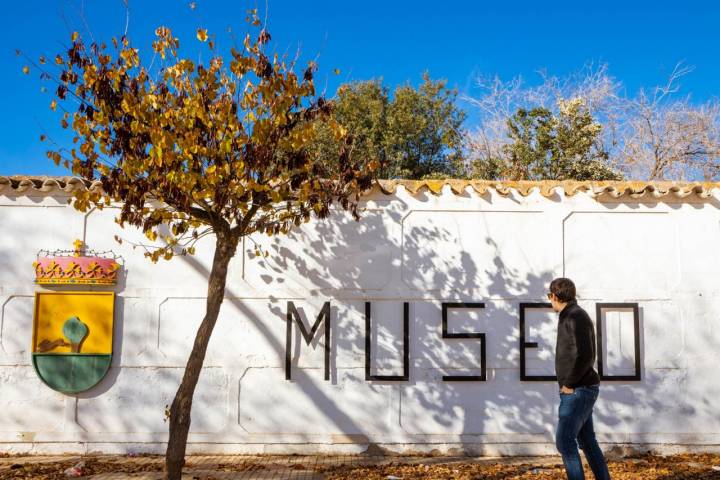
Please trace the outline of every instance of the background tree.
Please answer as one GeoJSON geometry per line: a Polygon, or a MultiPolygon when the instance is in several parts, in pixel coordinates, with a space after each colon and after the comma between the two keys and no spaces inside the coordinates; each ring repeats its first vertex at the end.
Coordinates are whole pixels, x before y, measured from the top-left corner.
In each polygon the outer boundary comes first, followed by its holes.
{"type": "MultiPolygon", "coordinates": [[[[617,118],[623,115],[618,101],[621,84],[608,74],[606,65],[588,66],[563,78],[540,72],[541,83],[529,86],[521,76],[508,81],[480,76],[476,78],[477,96],[462,98],[476,110],[479,125],[468,136],[467,142],[471,177],[485,179],[556,178],[560,171],[563,178],[606,178],[616,171],[614,151],[617,118]],[[553,131],[557,126],[561,127],[553,148],[555,160],[579,148],[587,150],[580,155],[585,161],[564,165],[558,165],[553,169],[538,169],[528,173],[521,165],[534,162],[521,151],[531,144],[535,135],[553,131]],[[569,104],[570,99],[580,100],[582,104],[574,105],[575,112],[561,112],[561,106],[569,104]],[[593,123],[603,126],[594,136],[581,129],[586,127],[592,129],[593,123]],[[521,135],[530,120],[538,124],[539,130],[532,128],[521,135]],[[591,138],[593,145],[588,147],[585,141],[591,138]],[[573,138],[580,141],[574,146],[573,138]],[[510,157],[514,151],[515,161],[510,157]]],[[[535,166],[542,165],[535,152],[535,166]]]]}
{"type": "MultiPolygon", "coordinates": [[[[385,138],[387,127],[388,108],[390,103],[388,89],[382,85],[380,80],[367,81],[341,85],[333,102],[333,120],[339,123],[351,133],[353,140],[351,148],[353,155],[359,158],[373,158],[387,163],[387,157],[385,149],[385,138]]],[[[338,153],[343,146],[342,142],[337,139],[332,127],[325,118],[315,120],[317,133],[309,146],[314,156],[328,169],[335,169],[338,153]]]]}
{"type": "Polygon", "coordinates": [[[325,218],[335,202],[359,220],[358,200],[361,192],[371,186],[372,172],[379,164],[349,155],[349,142],[342,127],[331,119],[329,103],[315,96],[312,63],[298,76],[293,72],[294,62],[264,54],[270,37],[253,10],[250,19],[253,25],[240,50],[233,49],[227,59],[218,54],[205,29],[197,30],[197,40],[208,45],[210,52],[207,62],[198,64],[178,56],[179,42],[166,27],[157,28],[153,48],[160,64],[154,68],[142,64],[139,53],[125,36],[112,40],[112,47],[95,43],[85,44],[76,32],[67,51],[54,57],[55,70],[38,62],[43,77],[57,82],[56,97],[51,106],[63,110],[61,124],[75,132],[74,146],[48,151],[48,156],[85,180],[101,179],[103,190],[76,192],[73,204],[78,211],[119,204],[118,224],[139,227],[150,240],[162,239],[163,244],[145,254],[153,260],[194,253],[195,242],[208,234],[215,238],[215,251],[208,283],[206,313],[198,329],[180,386],[169,410],[169,437],[166,459],[166,479],[180,479],[189,428],[193,395],[224,295],[228,265],[242,237],[257,232],[280,235],[314,216],[325,218]],[[321,119],[338,144],[331,171],[309,154],[308,145],[313,139],[317,120],[321,119]]]}
{"type": "Polygon", "coordinates": [[[423,82],[417,90],[407,85],[396,88],[393,100],[389,107],[385,147],[388,157],[384,172],[388,178],[402,177],[400,178],[450,177],[462,175],[464,133],[461,127],[466,115],[457,107],[455,100],[458,92],[446,88],[446,81],[432,81],[426,72],[423,76],[423,82]]]}
{"type": "Polygon", "coordinates": [[[475,80],[479,95],[464,98],[475,110],[479,120],[477,128],[468,134],[467,145],[472,167],[472,176],[478,178],[503,179],[503,165],[509,164],[508,145],[515,141],[509,134],[509,122],[520,109],[529,112],[536,108],[544,108],[555,116],[560,116],[559,103],[568,99],[581,99],[592,118],[604,128],[595,138],[595,151],[608,153],[606,158],[588,164],[578,163],[585,171],[573,173],[576,177],[603,176],[607,168],[630,178],[654,180],[720,180],[720,103],[714,98],[701,102],[693,102],[689,96],[678,97],[680,79],[691,72],[691,68],[678,64],[665,83],[649,90],[641,88],[636,95],[629,95],[621,82],[610,75],[607,65],[588,65],[582,69],[565,77],[552,76],[540,71],[540,83],[529,86],[520,76],[508,81],[480,76],[475,80]]]}
{"type": "Polygon", "coordinates": [[[508,134],[512,143],[504,146],[507,164],[499,162],[497,176],[513,180],[538,180],[542,179],[559,180],[573,179],[578,180],[617,180],[623,177],[606,166],[607,154],[599,145],[597,139],[603,127],[593,120],[582,99],[559,102],[559,112],[557,116],[544,107],[537,107],[529,111],[520,108],[508,122],[508,134]]]}
{"type": "MultiPolygon", "coordinates": [[[[353,157],[378,159],[384,166],[377,174],[384,178],[414,178],[463,176],[464,156],[463,150],[464,134],[462,127],[465,115],[456,104],[457,92],[447,88],[444,80],[432,81],[426,73],[418,89],[408,85],[396,87],[391,98],[389,91],[379,80],[352,83],[340,86],[335,101],[334,118],[348,130],[353,139],[352,152],[353,157]]],[[[342,146],[322,125],[313,146],[319,157],[333,160],[342,146]]]]}
{"type": "Polygon", "coordinates": [[[651,180],[675,180],[698,179],[709,181],[720,177],[720,104],[715,98],[699,104],[693,104],[689,96],[676,98],[680,88],[679,80],[693,70],[678,63],[665,85],[657,86],[649,93],[642,88],[636,98],[625,100],[626,121],[622,129],[619,156],[619,163],[633,175],[640,175],[651,180]]]}

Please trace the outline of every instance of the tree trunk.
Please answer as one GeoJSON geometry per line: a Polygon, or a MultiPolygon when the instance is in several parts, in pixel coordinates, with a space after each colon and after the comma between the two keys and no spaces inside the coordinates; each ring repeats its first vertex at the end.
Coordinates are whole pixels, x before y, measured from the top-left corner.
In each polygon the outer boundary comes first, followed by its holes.
{"type": "Polygon", "coordinates": [[[238,241],[227,233],[217,233],[216,248],[208,284],[208,293],[205,316],[197,332],[192,350],[185,369],[182,381],[177,391],[170,409],[169,424],[169,439],[166,453],[165,470],[165,480],[180,480],[181,478],[191,417],[192,400],[204,360],[208,344],[217,319],[224,296],[228,265],[235,252],[238,241]]]}

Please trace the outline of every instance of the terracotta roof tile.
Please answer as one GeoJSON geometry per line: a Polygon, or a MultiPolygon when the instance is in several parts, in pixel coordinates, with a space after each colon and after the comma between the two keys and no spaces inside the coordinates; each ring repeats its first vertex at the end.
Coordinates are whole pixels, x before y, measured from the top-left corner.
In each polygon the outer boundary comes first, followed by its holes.
{"type": "MultiPolygon", "coordinates": [[[[502,196],[508,196],[514,191],[523,196],[529,196],[536,188],[544,197],[553,197],[558,189],[571,196],[579,192],[586,192],[593,196],[606,195],[613,197],[620,197],[626,195],[637,198],[647,194],[655,198],[667,196],[682,198],[690,196],[702,198],[710,197],[714,190],[720,190],[720,182],[660,182],[638,181],[492,181],[453,179],[441,180],[378,180],[378,187],[385,194],[394,194],[399,186],[404,187],[412,196],[426,190],[435,195],[440,194],[446,184],[454,194],[461,194],[469,187],[481,195],[492,189],[502,196]]],[[[0,176],[0,194],[9,189],[16,193],[30,193],[60,191],[69,193],[77,189],[92,189],[101,188],[98,181],[91,182],[74,177],[32,176],[0,176]]]]}
{"type": "Polygon", "coordinates": [[[91,189],[100,188],[100,181],[90,182],[76,177],[46,176],[0,176],[0,194],[9,189],[18,193],[33,192],[41,192],[45,193],[55,191],[61,191],[69,193],[77,189],[84,189],[89,187],[91,189]]]}
{"type": "Polygon", "coordinates": [[[671,195],[677,198],[684,198],[692,195],[702,198],[710,197],[715,189],[720,189],[720,182],[658,182],[636,181],[492,181],[454,179],[445,179],[441,180],[380,180],[380,189],[387,194],[395,193],[397,186],[402,185],[410,194],[414,195],[426,189],[433,194],[439,194],[446,185],[450,187],[451,191],[455,194],[461,194],[469,187],[481,195],[492,189],[502,196],[508,196],[513,190],[524,196],[529,196],[536,188],[544,197],[552,197],[557,189],[563,190],[568,197],[580,192],[586,192],[594,196],[605,194],[616,198],[626,194],[632,197],[639,197],[648,194],[656,198],[671,195]]]}

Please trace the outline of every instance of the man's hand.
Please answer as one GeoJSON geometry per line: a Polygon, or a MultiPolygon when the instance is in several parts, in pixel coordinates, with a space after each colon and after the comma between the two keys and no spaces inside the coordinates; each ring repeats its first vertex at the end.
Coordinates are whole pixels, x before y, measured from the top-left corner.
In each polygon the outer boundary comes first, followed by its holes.
{"type": "Polygon", "coordinates": [[[561,393],[570,394],[574,393],[574,389],[567,387],[563,385],[561,388],[561,393]]]}

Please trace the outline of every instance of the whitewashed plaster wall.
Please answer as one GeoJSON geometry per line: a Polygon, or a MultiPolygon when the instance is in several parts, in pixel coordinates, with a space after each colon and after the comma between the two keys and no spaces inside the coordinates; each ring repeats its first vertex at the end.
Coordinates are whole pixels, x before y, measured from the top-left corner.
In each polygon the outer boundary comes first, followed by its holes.
{"type": "MultiPolygon", "coordinates": [[[[195,396],[188,452],[265,453],[359,452],[381,448],[397,452],[467,452],[477,454],[554,454],[554,432],[558,395],[555,382],[521,382],[519,363],[519,303],[544,301],[549,281],[559,275],[575,279],[582,304],[595,319],[595,302],[638,302],[640,315],[641,381],[604,381],[595,412],[597,435],[607,449],[614,443],[658,450],[720,450],[720,375],[720,200],[717,192],[709,199],[595,199],[583,193],[567,198],[559,190],[554,197],[465,193],[457,196],[447,189],[439,197],[426,192],[413,196],[400,187],[394,196],[375,193],[367,197],[367,212],[360,224],[341,213],[327,221],[308,223],[287,237],[245,239],[230,269],[226,296],[195,396]],[[330,381],[324,381],[323,328],[309,347],[293,324],[292,381],[284,379],[287,301],[295,303],[307,325],[312,325],[326,300],[331,303],[330,381]],[[478,373],[479,340],[441,339],[441,302],[484,302],[485,309],[450,311],[451,332],[486,332],[487,381],[443,382],[442,375],[478,373]],[[365,381],[365,301],[372,302],[373,374],[402,374],[402,302],[409,302],[409,381],[365,381]],[[270,254],[265,258],[254,257],[255,242],[270,254]]],[[[118,229],[112,208],[83,215],[69,208],[62,192],[15,194],[7,191],[0,195],[0,452],[163,452],[167,433],[163,410],[173,397],[202,314],[212,250],[210,241],[199,246],[197,256],[152,264],[130,245],[144,240],[136,231],[118,229]],[[75,238],[83,238],[91,249],[115,251],[123,257],[124,269],[117,291],[113,367],[102,383],[81,395],[64,395],[48,389],[33,372],[30,354],[34,286],[32,262],[38,249],[70,248],[75,238]],[[126,239],[119,246],[113,235],[126,239]]],[[[605,315],[606,374],[632,374],[634,365],[632,315],[622,309],[605,315]]],[[[538,349],[527,349],[527,373],[552,376],[556,317],[548,310],[531,310],[527,317],[526,341],[538,341],[538,349]]]]}

